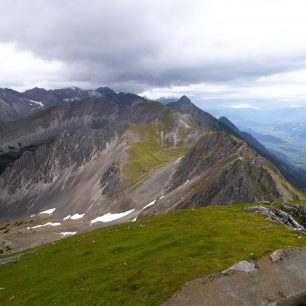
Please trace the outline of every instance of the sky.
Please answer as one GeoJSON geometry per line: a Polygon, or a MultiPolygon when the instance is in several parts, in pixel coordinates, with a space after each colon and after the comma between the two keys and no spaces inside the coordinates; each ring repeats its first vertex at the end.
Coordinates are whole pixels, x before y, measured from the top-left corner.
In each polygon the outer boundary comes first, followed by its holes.
{"type": "Polygon", "coordinates": [[[73,86],[89,89],[106,86],[118,91],[134,92],[154,99],[160,97],[175,97],[186,94],[199,104],[215,107],[226,107],[236,109],[250,109],[282,107],[298,108],[306,106],[306,0],[119,0],[0,0],[0,86],[22,90],[35,87],[58,88],[73,86]]]}

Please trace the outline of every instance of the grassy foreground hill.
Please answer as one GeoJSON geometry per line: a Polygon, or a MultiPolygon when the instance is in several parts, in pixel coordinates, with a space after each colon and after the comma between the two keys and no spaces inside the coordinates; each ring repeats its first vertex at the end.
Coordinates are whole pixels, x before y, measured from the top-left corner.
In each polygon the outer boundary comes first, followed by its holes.
{"type": "Polygon", "coordinates": [[[222,270],[243,259],[257,259],[279,248],[300,247],[306,245],[306,237],[302,237],[278,224],[267,221],[264,217],[253,213],[246,213],[242,210],[246,205],[208,207],[199,209],[178,211],[133,222],[97,230],[68,238],[30,250],[17,261],[0,266],[0,305],[158,305],[168,298],[187,281],[222,270]]]}

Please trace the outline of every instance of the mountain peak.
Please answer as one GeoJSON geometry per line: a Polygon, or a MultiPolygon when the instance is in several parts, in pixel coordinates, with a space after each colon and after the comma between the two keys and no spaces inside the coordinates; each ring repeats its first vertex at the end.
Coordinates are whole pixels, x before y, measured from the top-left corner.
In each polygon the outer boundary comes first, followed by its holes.
{"type": "Polygon", "coordinates": [[[96,89],[96,91],[105,96],[111,96],[116,95],[116,92],[111,89],[108,87],[100,87],[96,89]]]}
{"type": "Polygon", "coordinates": [[[191,100],[185,95],[183,95],[177,102],[177,103],[188,104],[192,104],[191,100]]]}

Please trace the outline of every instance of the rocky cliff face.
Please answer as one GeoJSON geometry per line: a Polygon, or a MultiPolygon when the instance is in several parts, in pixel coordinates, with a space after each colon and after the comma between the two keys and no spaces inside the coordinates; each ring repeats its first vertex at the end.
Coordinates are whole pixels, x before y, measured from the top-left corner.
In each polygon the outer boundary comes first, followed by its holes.
{"type": "Polygon", "coordinates": [[[229,120],[225,117],[221,117],[219,120],[222,124],[226,126],[231,130],[239,137],[249,144],[252,148],[262,156],[272,163],[282,174],[291,184],[293,184],[299,188],[306,188],[306,171],[300,168],[298,168],[293,165],[288,161],[287,162],[281,159],[273,153],[272,153],[262,144],[254,137],[250,134],[246,132],[241,131],[229,120]]]}
{"type": "MultiPolygon", "coordinates": [[[[122,174],[121,170],[127,158],[130,140],[137,137],[128,127],[150,123],[162,127],[156,136],[165,148],[169,148],[188,145],[198,133],[191,126],[193,121],[190,117],[175,112],[156,102],[145,101],[134,95],[128,95],[120,105],[117,100],[117,93],[115,101],[104,97],[69,103],[53,107],[21,120],[0,123],[1,135],[0,141],[2,169],[0,177],[0,187],[1,191],[0,204],[1,217],[6,219],[24,217],[29,216],[52,206],[57,208],[54,217],[62,218],[73,213],[87,212],[88,218],[102,210],[109,211],[110,207],[120,210],[122,201],[119,197],[127,183],[127,179],[122,174]]],[[[125,201],[124,208],[133,208],[134,201],[125,201]]]]}
{"type": "Polygon", "coordinates": [[[222,132],[211,132],[201,137],[196,143],[181,160],[177,169],[173,176],[163,199],[159,200],[155,205],[143,212],[143,215],[147,215],[179,209],[190,208],[209,205],[228,205],[238,203],[243,203],[267,201],[272,202],[277,201],[282,202],[293,198],[298,199],[303,198],[304,195],[298,190],[291,186],[274,167],[240,139],[222,132]]]}

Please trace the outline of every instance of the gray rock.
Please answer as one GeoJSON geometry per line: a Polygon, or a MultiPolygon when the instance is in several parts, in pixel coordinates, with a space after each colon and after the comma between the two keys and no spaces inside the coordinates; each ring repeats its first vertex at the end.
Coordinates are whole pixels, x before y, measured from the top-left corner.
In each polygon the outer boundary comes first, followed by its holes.
{"type": "Polygon", "coordinates": [[[114,195],[119,192],[123,189],[124,185],[121,180],[120,171],[119,165],[117,163],[113,162],[112,164],[103,175],[101,179],[100,183],[102,190],[102,195],[109,196],[110,196],[114,195]]]}
{"type": "Polygon", "coordinates": [[[274,262],[279,261],[284,254],[284,251],[281,249],[274,251],[270,256],[271,261],[274,262]]]}
{"type": "Polygon", "coordinates": [[[253,262],[249,262],[245,260],[242,261],[225,270],[222,273],[226,274],[227,273],[231,271],[243,271],[247,273],[251,272],[256,271],[256,266],[253,262]]]}
{"type": "Polygon", "coordinates": [[[306,235],[306,229],[300,224],[288,213],[280,209],[271,208],[267,208],[262,206],[255,206],[251,207],[248,207],[244,209],[247,212],[255,212],[263,215],[268,217],[268,219],[282,224],[287,227],[291,228],[300,233],[306,235]]]}

